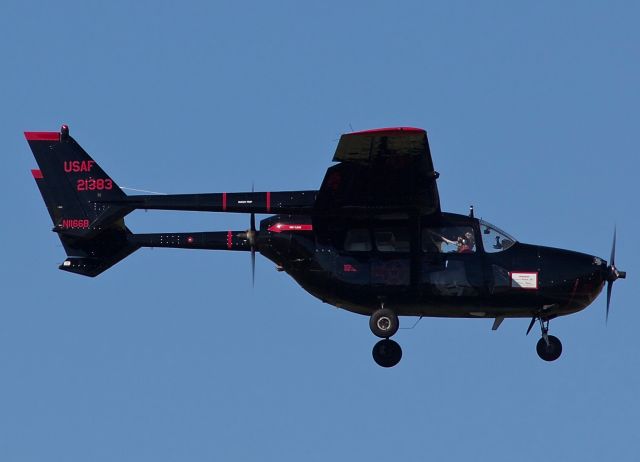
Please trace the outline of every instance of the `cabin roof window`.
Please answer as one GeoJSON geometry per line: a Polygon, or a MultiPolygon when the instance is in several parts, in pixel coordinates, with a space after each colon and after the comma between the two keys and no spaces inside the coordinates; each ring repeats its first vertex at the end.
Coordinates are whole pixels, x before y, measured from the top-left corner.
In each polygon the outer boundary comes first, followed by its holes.
{"type": "Polygon", "coordinates": [[[348,230],[345,237],[344,248],[346,251],[361,252],[371,251],[372,247],[371,241],[370,234],[368,229],[361,228],[359,229],[354,229],[348,230]]]}
{"type": "Polygon", "coordinates": [[[374,229],[374,237],[377,250],[381,252],[399,252],[406,253],[410,251],[410,242],[408,230],[401,228],[380,228],[378,229],[374,229]]]}

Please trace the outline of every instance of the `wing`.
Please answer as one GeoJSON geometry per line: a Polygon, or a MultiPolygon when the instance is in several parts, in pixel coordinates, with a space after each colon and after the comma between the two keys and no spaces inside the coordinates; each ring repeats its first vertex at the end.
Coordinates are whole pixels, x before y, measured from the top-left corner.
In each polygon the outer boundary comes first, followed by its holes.
{"type": "Polygon", "coordinates": [[[434,171],[426,132],[422,129],[404,127],[372,130],[346,134],[341,136],[333,161],[339,162],[327,170],[316,200],[315,209],[327,213],[349,213],[391,211],[418,211],[422,214],[440,213],[440,204],[436,181],[438,173],[434,171]]]}

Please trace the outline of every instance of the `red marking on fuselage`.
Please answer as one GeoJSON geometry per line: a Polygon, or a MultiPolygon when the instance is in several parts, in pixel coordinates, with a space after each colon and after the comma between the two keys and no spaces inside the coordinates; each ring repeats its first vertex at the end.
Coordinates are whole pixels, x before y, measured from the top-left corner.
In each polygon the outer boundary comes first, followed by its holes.
{"type": "Polygon", "coordinates": [[[85,229],[89,228],[89,219],[63,219],[60,225],[61,228],[66,229],[85,229]]]}
{"type": "Polygon", "coordinates": [[[350,264],[344,264],[343,267],[343,272],[358,272],[357,268],[350,264]]]}
{"type": "Polygon", "coordinates": [[[312,224],[286,224],[276,223],[268,228],[268,231],[278,233],[289,231],[312,231],[313,229],[312,224]]]}
{"type": "Polygon", "coordinates": [[[43,179],[43,175],[41,171],[42,170],[31,170],[32,176],[33,174],[34,179],[43,179]]]}
{"type": "Polygon", "coordinates": [[[26,140],[31,141],[60,141],[60,134],[57,132],[24,132],[26,140]]]}
{"type": "Polygon", "coordinates": [[[227,234],[227,248],[230,249],[232,248],[232,232],[230,229],[227,234]]]}
{"type": "Polygon", "coordinates": [[[95,164],[95,161],[91,160],[87,161],[80,161],[74,160],[76,161],[64,161],[63,164],[64,170],[66,173],[77,172],[90,172],[95,164]]]}
{"type": "Polygon", "coordinates": [[[222,194],[222,207],[223,211],[226,211],[227,207],[227,194],[228,193],[224,192],[222,194]]]}
{"type": "Polygon", "coordinates": [[[266,192],[266,209],[267,213],[270,213],[271,207],[271,192],[266,192]]]}

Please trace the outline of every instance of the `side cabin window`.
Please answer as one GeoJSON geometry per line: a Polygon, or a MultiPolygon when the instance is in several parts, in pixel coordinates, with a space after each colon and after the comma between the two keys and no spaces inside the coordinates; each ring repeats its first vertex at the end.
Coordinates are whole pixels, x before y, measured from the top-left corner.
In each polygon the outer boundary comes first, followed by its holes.
{"type": "Polygon", "coordinates": [[[483,245],[485,252],[490,253],[500,252],[506,250],[515,244],[516,240],[511,236],[505,232],[487,222],[480,220],[480,225],[483,245]]]}
{"type": "Polygon", "coordinates": [[[374,231],[374,236],[376,248],[380,252],[397,252],[408,253],[410,250],[410,239],[408,230],[401,228],[376,228],[374,231]]]}
{"type": "Polygon", "coordinates": [[[422,250],[428,253],[472,253],[476,252],[476,248],[474,232],[472,226],[445,226],[441,227],[427,227],[422,230],[422,250]]]}
{"type": "Polygon", "coordinates": [[[372,247],[370,235],[369,230],[364,228],[360,228],[358,229],[352,229],[347,232],[345,237],[344,248],[346,251],[359,252],[364,252],[371,251],[372,247]]]}

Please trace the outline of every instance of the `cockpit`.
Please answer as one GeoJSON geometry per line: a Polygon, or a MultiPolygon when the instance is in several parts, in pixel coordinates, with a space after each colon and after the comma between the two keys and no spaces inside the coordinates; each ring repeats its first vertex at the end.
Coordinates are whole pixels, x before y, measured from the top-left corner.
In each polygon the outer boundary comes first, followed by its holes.
{"type": "MultiPolygon", "coordinates": [[[[516,243],[515,238],[486,221],[478,220],[480,235],[476,234],[476,227],[469,223],[451,224],[435,226],[424,226],[421,231],[421,250],[425,253],[474,253],[480,250],[475,241],[482,239],[482,247],[486,253],[494,253],[506,250],[516,243]]],[[[410,234],[407,226],[398,225],[394,226],[387,225],[385,226],[374,226],[370,228],[360,227],[347,230],[344,240],[344,249],[350,252],[368,252],[374,249],[378,252],[385,253],[410,253],[410,234]]]]}
{"type": "Polygon", "coordinates": [[[422,251],[429,253],[474,253],[476,249],[473,226],[448,226],[428,227],[422,228],[422,251]]]}
{"type": "Polygon", "coordinates": [[[480,229],[481,233],[484,250],[488,253],[494,253],[506,250],[516,243],[516,239],[511,236],[497,227],[483,220],[479,220],[480,229]]]}

